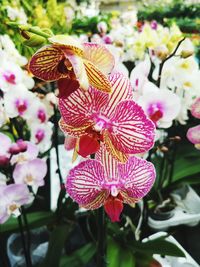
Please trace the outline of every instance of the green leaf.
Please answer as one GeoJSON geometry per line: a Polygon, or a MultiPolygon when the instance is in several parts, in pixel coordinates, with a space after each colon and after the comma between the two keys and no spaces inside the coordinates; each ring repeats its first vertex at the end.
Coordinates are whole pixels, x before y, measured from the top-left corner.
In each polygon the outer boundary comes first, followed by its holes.
{"type": "Polygon", "coordinates": [[[89,262],[92,258],[94,255],[96,251],[96,246],[92,243],[88,243],[90,244],[87,244],[70,255],[66,256],[63,256],[61,259],[59,267],[64,267],[68,266],[73,267],[78,267],[83,266],[89,262]]]}
{"type": "MultiPolygon", "coordinates": [[[[44,211],[42,212],[35,212],[29,213],[27,214],[27,218],[30,230],[31,229],[32,229],[40,227],[44,225],[46,225],[54,221],[55,220],[55,216],[54,213],[50,212],[46,212],[44,211]]],[[[2,225],[0,225],[0,233],[12,231],[19,231],[18,220],[17,218],[11,217],[9,220],[2,225]]]]}
{"type": "Polygon", "coordinates": [[[129,249],[123,248],[120,244],[116,242],[112,239],[109,239],[108,242],[107,255],[108,267],[135,267],[135,258],[133,254],[129,249]]]}
{"type": "Polygon", "coordinates": [[[50,236],[49,244],[47,253],[43,263],[42,262],[41,267],[54,267],[59,266],[59,264],[61,257],[62,252],[64,245],[65,242],[72,229],[72,225],[66,224],[62,224],[64,225],[58,225],[52,232],[50,236]]]}
{"type": "Polygon", "coordinates": [[[172,256],[179,257],[185,257],[183,251],[174,244],[168,241],[161,238],[158,239],[149,241],[144,243],[135,241],[133,244],[133,249],[136,251],[142,252],[148,254],[152,255],[155,254],[172,256]]]}

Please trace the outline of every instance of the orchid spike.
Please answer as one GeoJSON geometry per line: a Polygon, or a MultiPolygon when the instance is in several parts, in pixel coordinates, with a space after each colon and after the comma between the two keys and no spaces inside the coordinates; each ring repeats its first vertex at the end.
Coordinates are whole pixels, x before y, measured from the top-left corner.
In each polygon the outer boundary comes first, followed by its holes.
{"type": "Polygon", "coordinates": [[[130,157],[126,163],[124,164],[118,162],[106,152],[105,148],[101,147],[100,151],[97,154],[95,160],[87,160],[81,163],[70,171],[67,178],[66,189],[72,199],[76,201],[80,206],[89,209],[96,209],[103,206],[105,210],[112,222],[118,221],[123,208],[123,203],[132,205],[137,202],[147,194],[153,185],[155,178],[155,170],[153,164],[143,159],[134,156],[130,157]]]}
{"type": "Polygon", "coordinates": [[[51,44],[40,49],[34,54],[29,63],[29,69],[32,74],[41,79],[47,81],[53,81],[65,78],[64,81],[58,83],[58,85],[61,90],[66,89],[66,94],[68,95],[68,91],[74,91],[80,87],[83,89],[88,89],[89,84],[100,90],[107,92],[111,92],[111,86],[106,76],[111,72],[114,66],[114,57],[104,45],[91,43],[84,43],[81,45],[78,41],[67,35],[58,35],[48,38],[51,44]],[[70,88],[69,89],[68,79],[78,81],[70,84],[70,88]]]}
{"type": "Polygon", "coordinates": [[[153,145],[154,141],[154,133],[155,127],[151,120],[148,119],[141,107],[132,100],[132,89],[129,80],[121,74],[116,73],[109,76],[109,79],[112,86],[112,93],[109,95],[96,90],[91,86],[86,93],[79,89],[74,92],[66,99],[59,98],[59,107],[62,117],[60,123],[61,130],[66,134],[79,138],[79,146],[78,153],[84,157],[97,152],[100,147],[100,142],[105,143],[109,153],[119,161],[124,162],[127,160],[128,154],[135,154],[148,151],[153,145]]]}

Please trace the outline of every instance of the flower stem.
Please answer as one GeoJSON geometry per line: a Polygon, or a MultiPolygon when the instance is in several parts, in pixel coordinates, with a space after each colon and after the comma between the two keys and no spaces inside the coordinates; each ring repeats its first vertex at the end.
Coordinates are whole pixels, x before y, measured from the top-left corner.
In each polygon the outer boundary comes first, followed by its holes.
{"type": "Polygon", "coordinates": [[[25,238],[23,226],[22,219],[20,215],[18,218],[18,220],[19,228],[21,237],[22,245],[24,252],[26,264],[27,267],[31,267],[32,265],[31,261],[30,254],[27,253],[25,238]]]}
{"type": "Polygon", "coordinates": [[[103,207],[102,207],[97,210],[97,229],[98,233],[97,252],[97,263],[96,267],[105,267],[107,266],[106,259],[106,228],[105,213],[103,207]]]}

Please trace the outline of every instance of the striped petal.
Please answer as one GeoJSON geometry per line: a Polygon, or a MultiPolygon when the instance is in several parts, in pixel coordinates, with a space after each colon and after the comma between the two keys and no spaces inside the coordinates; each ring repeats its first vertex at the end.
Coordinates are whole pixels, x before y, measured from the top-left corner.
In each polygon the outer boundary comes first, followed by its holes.
{"type": "Polygon", "coordinates": [[[59,47],[63,50],[69,50],[72,51],[70,52],[79,56],[83,56],[83,47],[77,40],[72,37],[68,35],[54,35],[48,39],[54,46],[58,46],[59,47]]]}
{"type": "Polygon", "coordinates": [[[134,157],[130,157],[128,161],[124,164],[119,163],[118,166],[118,170],[120,177],[120,179],[123,184],[122,191],[121,189],[120,194],[122,195],[123,201],[124,202],[130,204],[135,202],[144,197],[150,190],[153,185],[156,176],[155,169],[153,164],[143,159],[139,158],[132,156],[134,157]]]}
{"type": "Polygon", "coordinates": [[[78,137],[85,134],[86,129],[90,126],[92,125],[88,122],[89,123],[79,127],[76,127],[76,128],[72,126],[66,124],[64,120],[63,119],[62,117],[59,122],[59,126],[61,130],[62,130],[64,134],[71,135],[74,137],[78,137]]]}
{"type": "Polygon", "coordinates": [[[114,144],[113,144],[111,140],[112,136],[112,134],[107,131],[104,131],[103,135],[103,139],[106,146],[106,148],[113,158],[119,161],[120,162],[125,163],[127,161],[128,157],[126,154],[118,150],[114,144]]]}
{"type": "Polygon", "coordinates": [[[104,167],[105,173],[106,171],[106,176],[109,182],[110,181],[118,181],[119,179],[119,175],[117,167],[118,165],[118,161],[113,158],[110,153],[108,153],[107,149],[106,151],[106,147],[103,143],[100,148],[95,155],[95,159],[101,162],[104,167]]]}
{"type": "Polygon", "coordinates": [[[155,127],[153,123],[147,118],[142,109],[138,104],[131,100],[127,100],[121,102],[117,105],[113,115],[110,119],[113,126],[111,131],[108,129],[110,132],[109,136],[112,143],[115,148],[120,151],[127,154],[133,154],[142,153],[147,151],[152,147],[154,143],[155,127]]]}
{"type": "Polygon", "coordinates": [[[98,68],[100,69],[102,73],[107,75],[107,74],[111,73],[112,69],[114,68],[115,62],[114,56],[112,54],[106,47],[105,45],[94,43],[84,43],[83,45],[84,51],[83,55],[85,56],[83,57],[92,63],[98,68]]]}
{"type": "Polygon", "coordinates": [[[109,116],[112,114],[117,104],[121,101],[131,99],[133,98],[133,92],[129,79],[122,74],[120,73],[114,73],[109,76],[109,80],[112,86],[112,92],[109,96],[109,102],[108,102],[106,114],[109,116]]]}
{"type": "Polygon", "coordinates": [[[68,76],[68,72],[67,69],[64,64],[64,60],[65,58],[63,52],[57,47],[49,46],[47,46],[42,48],[35,53],[31,59],[29,63],[29,69],[32,74],[38,78],[42,80],[48,81],[52,81],[60,79],[68,76]]]}
{"type": "Polygon", "coordinates": [[[112,87],[107,77],[93,64],[90,61],[84,60],[85,69],[88,77],[89,83],[92,86],[101,91],[109,93],[112,89],[112,87]]]}
{"type": "Polygon", "coordinates": [[[88,89],[89,85],[89,83],[86,71],[83,62],[82,58],[76,55],[65,53],[66,58],[69,60],[72,65],[73,70],[77,80],[79,81],[80,87],[86,90],[88,89]]]}
{"type": "Polygon", "coordinates": [[[101,163],[95,160],[87,160],[82,162],[77,166],[70,171],[67,180],[66,185],[66,189],[71,198],[77,202],[81,206],[88,209],[96,209],[104,204],[109,194],[109,191],[102,188],[102,184],[104,183],[105,179],[105,174],[104,169],[101,163]]]}
{"type": "Polygon", "coordinates": [[[80,89],[77,90],[73,93],[66,99],[59,99],[59,108],[64,121],[68,126],[76,128],[84,127],[93,123],[93,116],[97,113],[104,110],[104,106],[105,107],[108,100],[108,95],[96,90],[92,88],[89,89],[89,90],[85,92],[80,89]]]}

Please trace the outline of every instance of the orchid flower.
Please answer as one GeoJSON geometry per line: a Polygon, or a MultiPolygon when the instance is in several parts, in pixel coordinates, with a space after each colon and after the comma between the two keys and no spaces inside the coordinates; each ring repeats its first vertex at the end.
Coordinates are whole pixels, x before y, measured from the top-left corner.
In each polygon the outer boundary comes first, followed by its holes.
{"type": "Polygon", "coordinates": [[[123,203],[129,204],[133,204],[137,202],[147,194],[153,185],[155,178],[155,170],[153,164],[143,159],[134,156],[130,157],[126,163],[124,164],[118,162],[106,152],[105,148],[102,148],[97,154],[95,160],[87,160],[82,162],[71,170],[67,176],[66,189],[71,198],[77,202],[82,207],[89,209],[96,209],[103,206],[105,210],[112,222],[119,221],[119,217],[123,209],[123,203]]]}
{"type": "Polygon", "coordinates": [[[44,184],[44,177],[46,176],[47,170],[47,165],[45,161],[41,159],[37,158],[30,161],[22,162],[17,164],[13,172],[13,177],[16,184],[22,184],[24,183],[30,186],[35,186],[33,185],[39,186],[43,186],[44,184]]]}
{"type": "Polygon", "coordinates": [[[13,118],[19,116],[23,117],[25,119],[29,119],[32,115],[32,109],[34,106],[34,102],[38,100],[37,99],[35,95],[31,92],[27,90],[23,84],[19,85],[17,85],[13,91],[11,90],[4,95],[4,100],[5,110],[8,117],[13,118]]]}
{"type": "MultiPolygon", "coordinates": [[[[79,86],[84,89],[88,89],[89,84],[100,90],[107,92],[111,92],[111,86],[106,76],[109,72],[110,73],[114,65],[114,58],[111,53],[107,50],[105,46],[99,44],[89,43],[85,43],[81,45],[80,43],[71,37],[66,35],[57,35],[48,39],[52,44],[42,48],[35,53],[29,63],[29,69],[32,74],[41,79],[47,81],[53,81],[65,78],[66,84],[68,79],[72,80],[76,80],[79,82],[74,89],[75,91],[79,86]]],[[[59,88],[65,85],[62,83],[58,83],[59,88]]]]}
{"type": "Polygon", "coordinates": [[[6,135],[2,133],[0,133],[0,166],[3,165],[7,164],[9,161],[10,156],[9,149],[11,145],[11,139],[6,135]]]}
{"type": "Polygon", "coordinates": [[[22,151],[22,150],[17,154],[12,156],[11,160],[11,164],[14,165],[16,163],[18,163],[26,161],[32,160],[36,158],[37,158],[39,152],[38,148],[34,143],[27,141],[23,141],[25,146],[26,146],[26,150],[22,151]]]}
{"type": "Polygon", "coordinates": [[[189,128],[187,132],[187,137],[190,142],[194,144],[197,149],[200,149],[200,125],[197,125],[197,126],[189,128]]]}
{"type": "Polygon", "coordinates": [[[35,143],[37,146],[40,152],[42,152],[42,153],[48,150],[51,146],[51,139],[53,132],[52,127],[53,129],[53,124],[49,121],[46,123],[40,124],[34,123],[29,125],[31,132],[31,142],[35,143]]]}
{"type": "Polygon", "coordinates": [[[172,121],[177,117],[180,111],[181,106],[179,97],[174,93],[171,91],[167,89],[160,89],[152,83],[148,82],[143,86],[143,95],[139,98],[138,102],[143,108],[146,114],[155,124],[158,128],[167,128],[171,126],[172,125],[172,121]]]}
{"type": "Polygon", "coordinates": [[[191,107],[191,114],[196,118],[200,119],[200,97],[199,97],[196,99],[195,100],[191,107]]]}
{"type": "Polygon", "coordinates": [[[0,185],[0,200],[1,198],[0,205],[0,224],[2,224],[6,221],[7,221],[10,216],[10,215],[14,215],[16,217],[20,215],[20,210],[19,210],[22,205],[30,203],[33,199],[33,198],[25,184],[11,184],[9,185],[0,185]]]}
{"type": "Polygon", "coordinates": [[[59,98],[59,107],[62,117],[60,123],[61,130],[65,133],[79,138],[79,147],[78,152],[81,156],[85,157],[98,151],[101,142],[105,143],[108,151],[112,154],[112,156],[124,163],[127,159],[127,154],[135,154],[145,152],[153,146],[154,140],[154,125],[146,116],[141,107],[132,100],[132,89],[129,80],[121,74],[117,73],[109,76],[110,83],[112,84],[112,94],[109,95],[99,91],[92,87],[91,86],[86,93],[79,89],[74,92],[66,99],[59,98]]]}

